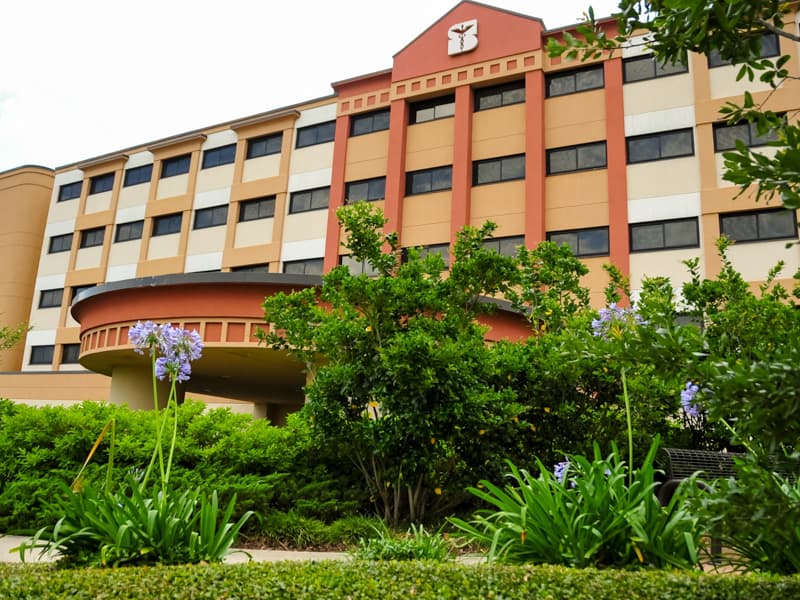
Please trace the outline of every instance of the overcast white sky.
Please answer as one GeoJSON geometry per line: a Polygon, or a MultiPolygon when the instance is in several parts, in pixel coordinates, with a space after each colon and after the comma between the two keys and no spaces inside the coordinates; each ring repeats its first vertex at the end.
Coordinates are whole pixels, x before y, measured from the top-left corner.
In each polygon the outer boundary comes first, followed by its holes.
{"type": "MultiPolygon", "coordinates": [[[[393,55],[459,2],[455,0],[336,0],[229,0],[212,2],[208,0],[6,0],[0,14],[0,172],[25,164],[38,164],[53,168],[176,134],[331,94],[331,82],[390,68],[393,55]]],[[[577,22],[590,2],[598,17],[610,15],[616,6],[615,0],[486,0],[488,4],[540,18],[548,29],[577,22]]]]}

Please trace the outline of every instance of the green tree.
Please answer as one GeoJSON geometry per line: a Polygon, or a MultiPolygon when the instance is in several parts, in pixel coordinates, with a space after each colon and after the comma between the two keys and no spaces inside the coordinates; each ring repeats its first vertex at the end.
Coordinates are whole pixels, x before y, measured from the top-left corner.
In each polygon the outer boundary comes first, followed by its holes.
{"type": "Polygon", "coordinates": [[[0,327],[0,351],[9,349],[11,348],[21,341],[21,340],[30,329],[29,325],[23,322],[13,327],[7,326],[0,327]]]}
{"type": "MultiPolygon", "coordinates": [[[[607,29],[596,21],[593,10],[589,7],[585,22],[577,28],[577,36],[564,32],[563,39],[549,38],[548,49],[551,56],[559,56],[591,58],[600,56],[604,52],[619,52],[633,35],[648,34],[647,45],[659,62],[673,64],[686,61],[688,52],[719,56],[723,60],[740,66],[737,77],[765,82],[774,90],[796,78],[786,66],[791,59],[789,55],[761,59],[762,38],[765,32],[793,42],[800,42],[800,35],[786,28],[784,18],[789,11],[798,9],[796,3],[773,0],[738,1],[734,0],[620,0],[616,34],[609,34],[607,29]]],[[[724,153],[725,179],[738,186],[741,194],[755,186],[756,199],[768,200],[777,195],[787,208],[800,209],[800,131],[794,115],[783,115],[765,108],[770,95],[757,104],[750,93],[745,93],[740,104],[728,103],[721,109],[721,115],[730,122],[748,121],[755,124],[760,136],[771,132],[775,139],[769,144],[778,148],[772,157],[751,150],[739,141],[735,150],[724,153]]]]}
{"type": "Polygon", "coordinates": [[[352,275],[345,266],[337,267],[324,276],[322,288],[269,296],[262,305],[271,331],[262,338],[273,347],[288,350],[303,359],[311,376],[306,389],[314,432],[352,460],[361,473],[373,499],[387,522],[394,525],[404,520],[419,521],[432,512],[448,510],[464,496],[464,488],[495,468],[501,469],[502,454],[494,456],[486,451],[494,439],[513,439],[513,429],[519,426],[511,392],[489,385],[496,365],[484,340],[485,329],[475,319],[497,308],[482,297],[503,295],[518,275],[517,261],[482,246],[495,227],[490,223],[479,229],[467,227],[458,234],[447,276],[443,257],[411,248],[404,252],[395,234],[382,234],[385,219],[379,210],[364,202],[339,209],[337,215],[346,232],[346,245],[355,260],[367,262],[378,276],[352,275]]]}

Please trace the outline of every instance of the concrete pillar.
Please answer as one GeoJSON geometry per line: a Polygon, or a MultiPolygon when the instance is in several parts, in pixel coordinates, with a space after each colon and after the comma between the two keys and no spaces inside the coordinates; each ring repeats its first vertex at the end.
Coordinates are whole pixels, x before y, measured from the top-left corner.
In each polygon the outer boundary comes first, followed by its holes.
{"type": "MultiPolygon", "coordinates": [[[[113,404],[121,405],[126,403],[131,409],[142,410],[149,410],[154,408],[152,374],[150,368],[142,367],[118,366],[113,369],[109,400],[113,404]]],[[[165,408],[170,390],[170,383],[166,381],[158,381],[157,390],[159,408],[165,408]]],[[[178,385],[176,391],[179,404],[183,403],[185,396],[185,386],[178,385]]]]}

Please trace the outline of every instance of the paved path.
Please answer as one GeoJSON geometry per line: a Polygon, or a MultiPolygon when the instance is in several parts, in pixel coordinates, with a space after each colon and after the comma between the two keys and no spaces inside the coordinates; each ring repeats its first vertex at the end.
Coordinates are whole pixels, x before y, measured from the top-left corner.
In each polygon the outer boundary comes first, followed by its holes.
{"type": "MultiPolygon", "coordinates": [[[[268,550],[247,550],[253,561],[263,562],[278,561],[310,561],[333,560],[350,560],[349,554],[344,552],[324,552],[302,551],[268,550]]],[[[10,550],[28,538],[17,536],[0,536],[0,562],[21,562],[18,551],[11,554],[10,550]]],[[[247,555],[241,552],[234,552],[226,557],[224,562],[228,564],[244,563],[250,560],[247,555]]],[[[37,550],[30,554],[26,555],[26,562],[53,562],[57,557],[49,556],[40,557],[37,550]]]]}

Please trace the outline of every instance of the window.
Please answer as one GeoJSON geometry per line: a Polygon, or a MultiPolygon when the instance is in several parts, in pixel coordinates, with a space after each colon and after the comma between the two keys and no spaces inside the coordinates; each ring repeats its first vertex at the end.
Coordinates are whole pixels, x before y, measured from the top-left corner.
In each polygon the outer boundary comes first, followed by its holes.
{"type": "Polygon", "coordinates": [[[232,272],[268,272],[268,263],[262,263],[260,264],[255,264],[232,267],[232,272]]]}
{"type": "Polygon", "coordinates": [[[282,148],[283,134],[281,131],[280,133],[267,135],[248,140],[246,158],[250,159],[266,155],[279,154],[282,148]]]}
{"type": "Polygon", "coordinates": [[[694,155],[692,128],[682,130],[668,131],[626,138],[627,154],[627,160],[628,164],[670,159],[678,157],[694,155]]]}
{"type": "Polygon", "coordinates": [[[40,293],[39,303],[38,308],[45,308],[60,307],[63,299],[63,288],[56,289],[42,290],[40,293]]]}
{"type": "MultiPolygon", "coordinates": [[[[759,58],[764,58],[778,56],[780,52],[778,36],[775,33],[767,32],[761,35],[760,44],[760,51],[759,58]]],[[[709,68],[713,68],[732,64],[730,60],[722,58],[717,50],[715,49],[709,52],[708,57],[708,64],[709,68]]],[[[746,57],[747,40],[743,40],[742,49],[746,57]]]]}
{"type": "Polygon", "coordinates": [[[631,252],[681,248],[700,247],[699,238],[698,221],[696,217],[656,222],[635,223],[630,225],[630,246],[631,252]]]}
{"type": "Polygon", "coordinates": [[[201,169],[207,169],[232,163],[235,161],[236,149],[236,143],[204,151],[201,169]]]}
{"type": "Polygon", "coordinates": [[[296,148],[301,148],[333,141],[335,136],[335,120],[323,123],[309,126],[297,129],[297,137],[296,148]]]}
{"type": "Polygon", "coordinates": [[[487,239],[483,243],[483,247],[487,249],[493,250],[504,256],[517,256],[517,250],[520,246],[524,246],[524,236],[510,236],[512,237],[494,238],[487,239]]]}
{"type": "Polygon", "coordinates": [[[777,141],[777,134],[775,130],[770,130],[763,135],[758,134],[756,123],[742,122],[733,124],[721,123],[713,124],[715,152],[720,152],[735,149],[737,140],[741,140],[748,147],[762,146],[772,141],[777,141]]]}
{"type": "Polygon", "coordinates": [[[313,189],[295,192],[291,193],[290,197],[289,214],[324,209],[328,208],[330,187],[327,187],[313,189]]]}
{"type": "Polygon", "coordinates": [[[780,208],[772,210],[749,211],[745,213],[727,214],[720,214],[720,232],[735,242],[748,242],[778,239],[792,239],[797,237],[797,219],[795,211],[780,208]]]}
{"type": "Polygon", "coordinates": [[[190,169],[191,157],[190,153],[179,156],[170,158],[163,161],[161,169],[161,178],[166,178],[188,173],[190,169]]]}
{"type": "Polygon", "coordinates": [[[182,212],[173,214],[155,217],[153,221],[153,227],[152,236],[168,235],[180,232],[182,223],[182,212]]]}
{"type": "Polygon", "coordinates": [[[141,239],[143,231],[144,220],[140,220],[136,221],[118,224],[116,228],[115,238],[115,242],[122,242],[141,239]]]}
{"type": "Polygon", "coordinates": [[[575,256],[581,257],[603,255],[609,254],[609,242],[608,227],[595,228],[548,233],[547,237],[549,241],[559,245],[567,244],[570,248],[575,256]]]}
{"type": "Polygon", "coordinates": [[[406,173],[406,195],[412,195],[452,189],[452,166],[446,166],[406,173]]]}
{"type": "Polygon", "coordinates": [[[688,73],[688,63],[685,61],[673,64],[667,63],[662,64],[658,62],[654,55],[650,54],[623,59],[623,79],[624,83],[630,83],[684,73],[688,73]]]}
{"type": "Polygon", "coordinates": [[[390,109],[382,109],[376,111],[352,116],[350,123],[350,136],[356,136],[389,129],[390,119],[390,109]]]}
{"type": "Polygon", "coordinates": [[[58,235],[50,237],[48,253],[54,253],[70,251],[71,249],[73,238],[73,233],[58,235]]]}
{"type": "Polygon", "coordinates": [[[521,179],[525,178],[525,155],[515,155],[506,157],[477,161],[473,163],[473,185],[477,185],[521,179]]]}
{"type": "Polygon", "coordinates": [[[606,142],[602,141],[568,147],[547,150],[547,175],[553,175],[563,173],[602,168],[607,168],[607,161],[606,142]]]}
{"type": "Polygon", "coordinates": [[[97,228],[89,229],[81,232],[80,244],[80,248],[86,248],[98,246],[103,246],[105,227],[99,227],[97,228]]]}
{"type": "MultiPolygon", "coordinates": [[[[436,244],[419,247],[420,255],[419,254],[420,259],[424,259],[428,254],[437,254],[441,256],[444,262],[444,267],[445,269],[449,268],[449,244],[445,243],[446,244],[436,244]]],[[[404,263],[408,261],[408,248],[403,248],[401,258],[404,263]]]]}
{"type": "Polygon", "coordinates": [[[79,342],[74,344],[64,344],[62,347],[62,353],[61,364],[75,364],[79,363],[80,347],[79,342]]]}
{"type": "Polygon", "coordinates": [[[520,80],[502,85],[484,88],[475,90],[474,97],[474,108],[475,112],[525,102],[525,84],[524,80],[520,80]]]}
{"type": "Polygon", "coordinates": [[[276,200],[275,196],[270,196],[266,197],[245,201],[239,203],[239,222],[249,221],[274,217],[276,200]]]}
{"type": "Polygon", "coordinates": [[[345,203],[351,203],[361,201],[371,201],[380,200],[385,197],[385,177],[376,178],[346,183],[345,188],[345,203]]]}
{"type": "Polygon", "coordinates": [[[29,362],[32,365],[47,365],[52,364],[54,352],[54,345],[38,345],[36,346],[31,346],[31,352],[29,362]]]}
{"type": "Polygon", "coordinates": [[[115,178],[115,173],[111,173],[92,177],[90,180],[90,194],[96,194],[112,190],[115,178]]]}
{"type": "Polygon", "coordinates": [[[123,187],[127,187],[137,185],[144,183],[148,183],[151,182],[153,165],[149,164],[126,170],[123,183],[123,187]]]}
{"type": "Polygon", "coordinates": [[[584,69],[574,70],[553,74],[546,77],[546,97],[553,97],[576,93],[604,87],[604,81],[603,64],[584,69]]]}
{"type": "Polygon", "coordinates": [[[95,287],[95,284],[87,284],[89,285],[73,286],[71,289],[71,302],[74,303],[77,297],[84,292],[95,287]]]}
{"type": "Polygon", "coordinates": [[[201,209],[195,211],[194,225],[193,229],[200,229],[226,225],[228,212],[228,204],[201,209]]]}
{"type": "Polygon", "coordinates": [[[455,112],[455,96],[451,94],[446,96],[424,101],[414,103],[410,105],[410,124],[416,124],[454,116],[455,112]]]}
{"type": "Polygon", "coordinates": [[[364,274],[368,276],[374,276],[379,274],[378,270],[373,268],[371,264],[368,260],[357,261],[350,255],[342,255],[340,258],[340,264],[347,267],[351,275],[359,275],[364,274]]]}
{"type": "Polygon", "coordinates": [[[322,275],[323,267],[323,258],[315,258],[311,259],[284,262],[283,267],[283,273],[287,274],[310,275],[322,275]]]}
{"type": "Polygon", "coordinates": [[[59,186],[58,202],[79,198],[81,194],[83,181],[79,181],[72,183],[59,186]]]}

